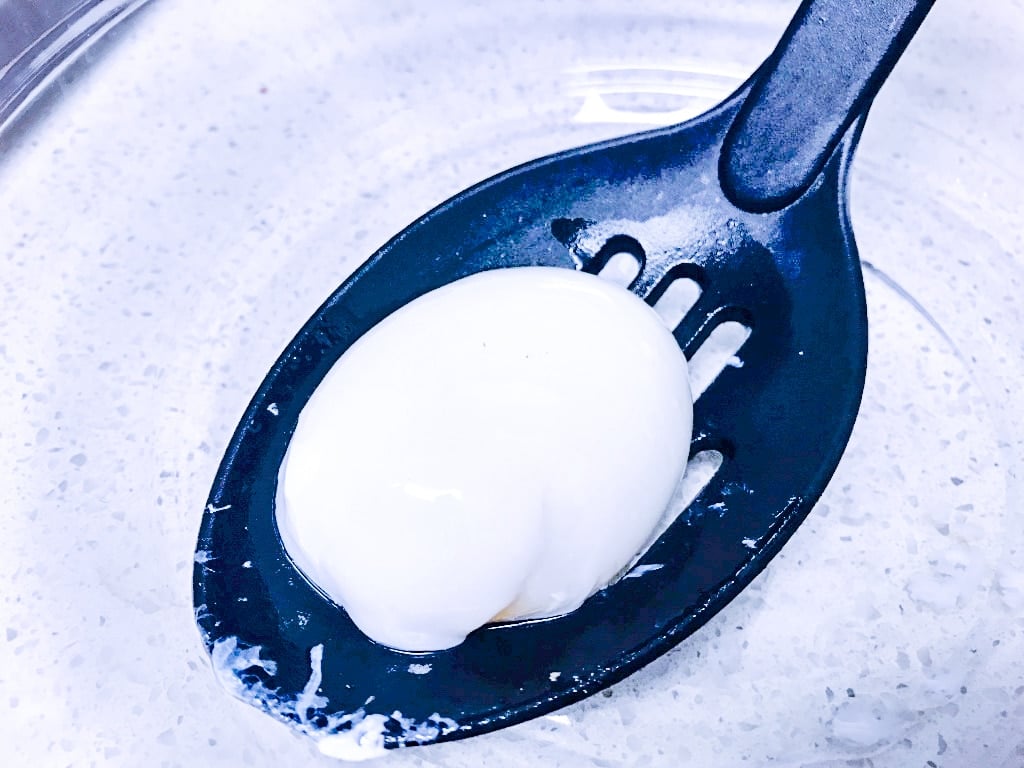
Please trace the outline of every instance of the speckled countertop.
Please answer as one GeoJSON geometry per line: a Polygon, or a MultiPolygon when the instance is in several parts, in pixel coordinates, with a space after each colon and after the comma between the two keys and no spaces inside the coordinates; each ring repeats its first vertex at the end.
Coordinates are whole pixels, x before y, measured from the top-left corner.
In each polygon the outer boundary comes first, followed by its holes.
{"type": "MultiPolygon", "coordinates": [[[[533,156],[693,115],[719,100],[769,52],[796,3],[731,0],[710,11],[695,3],[540,3],[360,4],[310,0],[299,7],[260,2],[157,0],[116,31],[0,136],[0,734],[11,766],[269,766],[329,764],[309,743],[231,698],[216,684],[195,628],[190,597],[193,550],[200,514],[221,453],[251,393],[286,342],[334,286],[377,246],[426,209],[478,179],[533,156]]],[[[1024,412],[1017,389],[1024,367],[1022,202],[1024,11],[1018,4],[943,0],[935,9],[875,105],[854,167],[852,215],[865,267],[871,325],[871,358],[864,404],[848,453],[821,503],[769,570],[702,631],[622,684],[563,711],[493,735],[387,756],[391,764],[599,766],[1024,766],[1024,527],[1020,523],[1024,412]]]]}

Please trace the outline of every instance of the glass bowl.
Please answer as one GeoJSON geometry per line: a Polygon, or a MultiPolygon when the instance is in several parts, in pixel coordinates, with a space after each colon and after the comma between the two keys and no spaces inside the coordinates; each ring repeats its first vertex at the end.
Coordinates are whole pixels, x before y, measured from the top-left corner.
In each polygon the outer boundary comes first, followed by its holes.
{"type": "MultiPolygon", "coordinates": [[[[11,48],[36,50],[41,74],[0,107],[0,336],[2,497],[0,730],[14,764],[268,766],[329,763],[312,744],[228,696],[210,670],[191,612],[193,548],[205,497],[230,434],[254,389],[293,333],[340,281],[391,235],[449,195],[507,167],[551,152],[684,119],[722,100],[769,53],[797,4],[787,1],[643,2],[372,4],[310,0],[298,7],[262,2],[160,0],[53,49],[32,38],[11,48]]],[[[772,764],[793,766],[1020,765],[1024,762],[1024,531],[1013,515],[1021,505],[1024,414],[1015,388],[1024,370],[1021,102],[1015,98],[1024,64],[1024,11],[1013,4],[939,2],[875,103],[853,166],[851,209],[868,291],[871,343],[867,388],[851,444],[825,496],[781,554],[753,584],[696,635],[623,682],[565,710],[486,736],[387,755],[393,764],[623,766],[772,764]]]]}

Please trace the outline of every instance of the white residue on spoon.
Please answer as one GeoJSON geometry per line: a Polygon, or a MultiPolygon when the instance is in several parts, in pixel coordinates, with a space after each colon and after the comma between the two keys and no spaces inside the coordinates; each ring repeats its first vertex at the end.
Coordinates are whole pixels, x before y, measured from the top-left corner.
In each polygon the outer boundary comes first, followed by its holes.
{"type": "Polygon", "coordinates": [[[323,644],[314,645],[309,651],[310,675],[302,690],[295,697],[280,693],[280,689],[253,678],[252,669],[258,669],[271,678],[277,675],[278,666],[275,661],[261,657],[262,646],[240,647],[236,637],[226,637],[215,640],[210,656],[216,676],[233,696],[265,711],[277,719],[314,738],[324,755],[350,761],[362,761],[387,754],[385,735],[394,736],[400,742],[430,743],[442,734],[458,728],[458,722],[436,713],[420,723],[398,711],[388,714],[367,712],[366,707],[374,700],[371,696],[364,706],[352,712],[328,712],[329,700],[318,692],[322,680],[323,644]],[[400,724],[403,733],[396,736],[391,721],[400,724]]]}

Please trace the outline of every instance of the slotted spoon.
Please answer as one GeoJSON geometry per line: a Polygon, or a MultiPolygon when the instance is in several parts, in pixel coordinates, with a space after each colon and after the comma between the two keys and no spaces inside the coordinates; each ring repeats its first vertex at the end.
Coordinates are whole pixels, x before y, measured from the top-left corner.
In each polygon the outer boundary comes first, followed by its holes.
{"type": "Polygon", "coordinates": [[[690,635],[735,596],[776,554],[818,499],[842,455],[858,410],[866,368],[867,326],[862,276],[846,209],[848,168],[870,102],[927,13],[932,0],[811,0],[802,5],[775,52],[753,77],[721,105],[689,123],[561,153],[515,168],[458,195],[404,229],[345,282],[301,329],[259,387],[227,449],[202,519],[194,576],[195,616],[218,673],[233,693],[316,738],[341,733],[391,747],[476,735],[556,709],[618,681],[690,635]],[[277,473],[299,413],[327,370],[363,332],[415,297],[475,271],[535,264],[599,271],[616,253],[629,252],[643,267],[630,289],[654,304],[677,277],[696,280],[702,293],[673,332],[689,358],[724,321],[738,321],[751,330],[741,350],[742,367],[727,367],[696,404],[692,453],[714,449],[725,458],[714,478],[641,560],[662,567],[614,584],[569,615],[557,619],[484,628],[453,649],[416,657],[374,644],[297,572],[284,552],[273,521],[277,473]]]}

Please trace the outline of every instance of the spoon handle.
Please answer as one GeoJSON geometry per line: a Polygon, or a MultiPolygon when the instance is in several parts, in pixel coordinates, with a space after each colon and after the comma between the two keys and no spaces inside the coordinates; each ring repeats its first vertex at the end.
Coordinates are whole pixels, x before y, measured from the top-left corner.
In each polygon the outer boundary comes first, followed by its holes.
{"type": "Polygon", "coordinates": [[[809,188],[854,120],[865,112],[933,4],[935,0],[805,0],[772,54],[754,77],[752,87],[726,136],[720,159],[719,174],[723,190],[734,205],[752,212],[778,211],[792,203],[809,188]]]}

